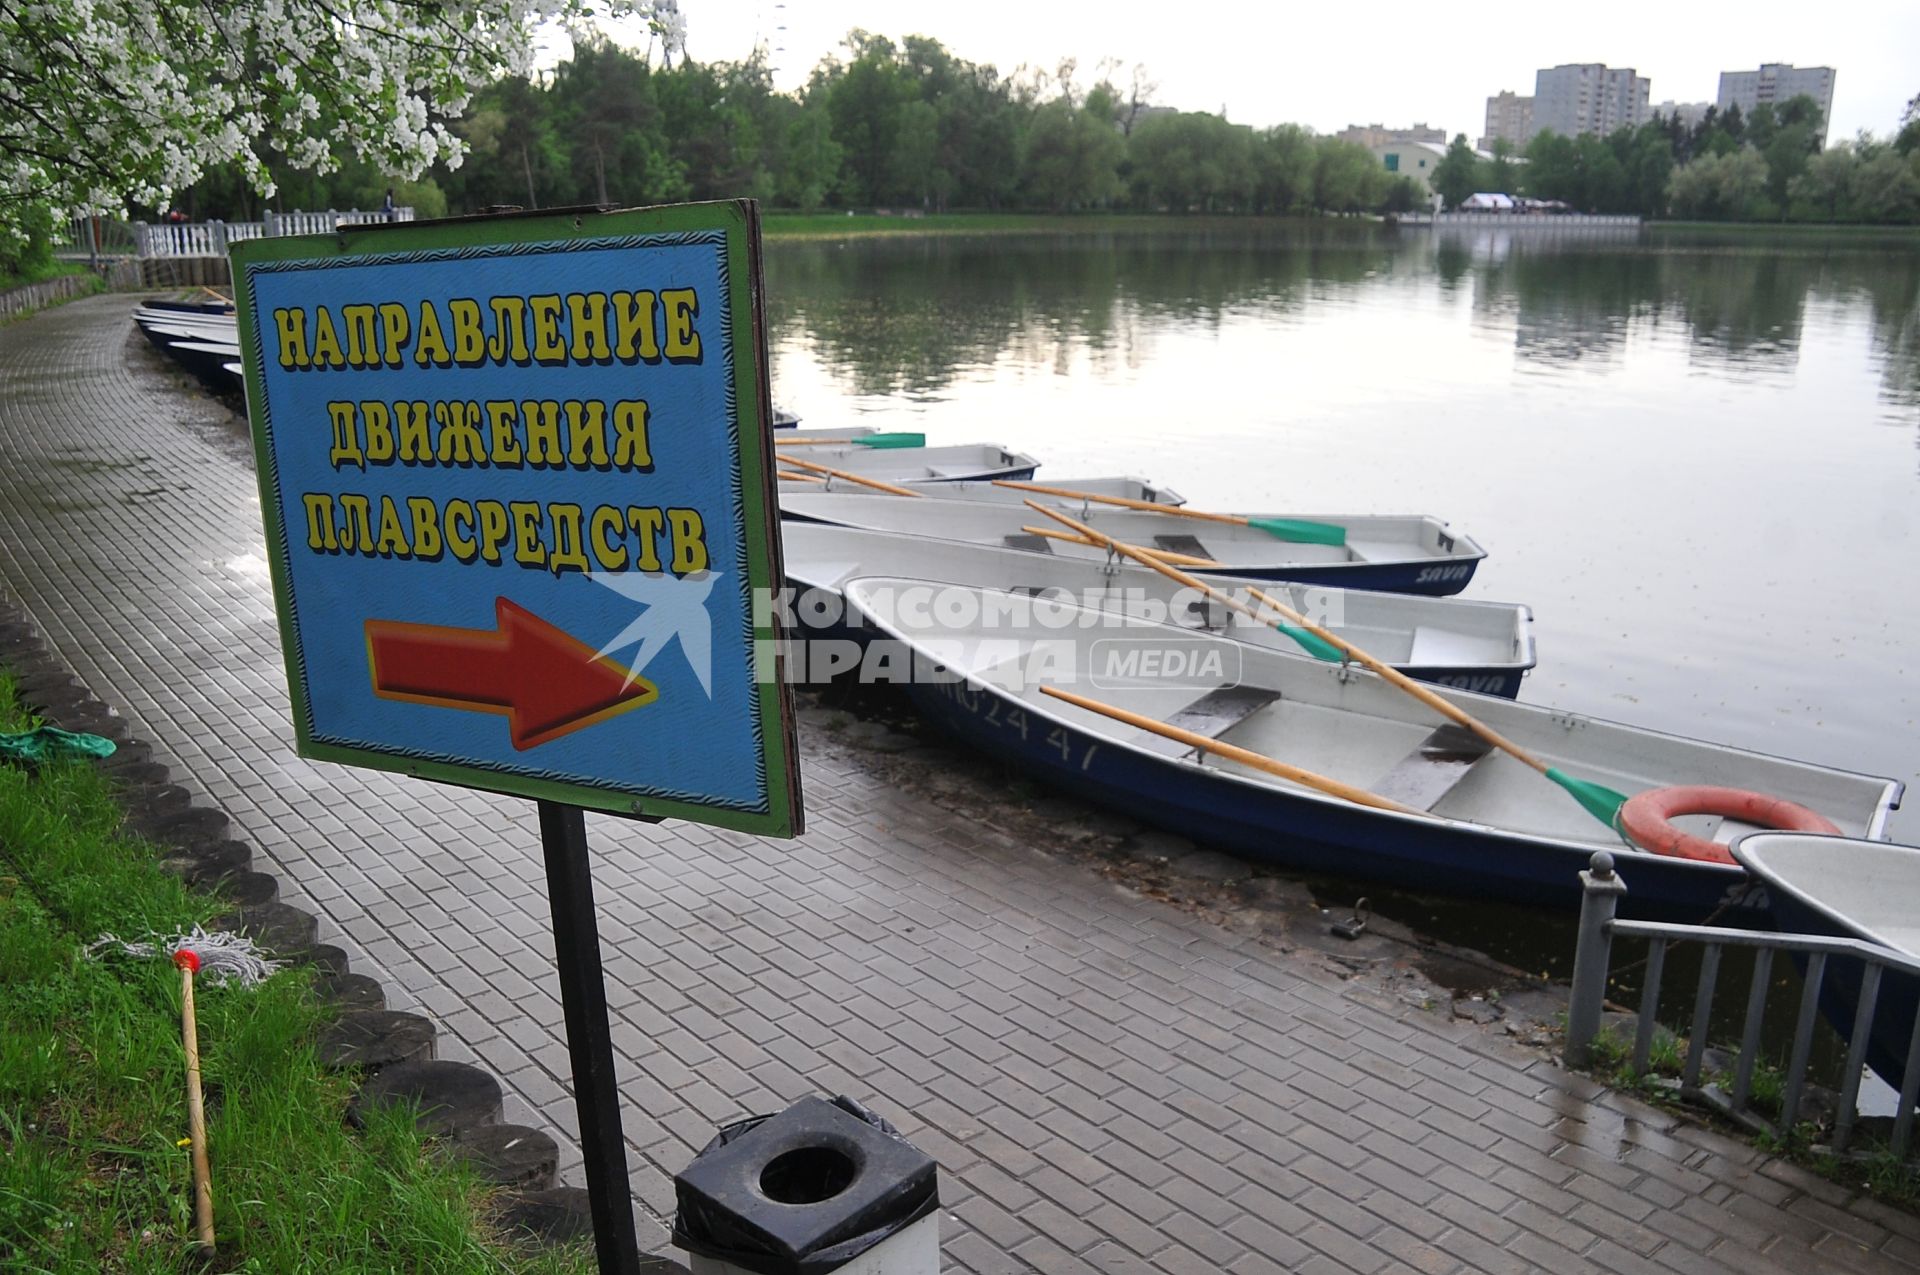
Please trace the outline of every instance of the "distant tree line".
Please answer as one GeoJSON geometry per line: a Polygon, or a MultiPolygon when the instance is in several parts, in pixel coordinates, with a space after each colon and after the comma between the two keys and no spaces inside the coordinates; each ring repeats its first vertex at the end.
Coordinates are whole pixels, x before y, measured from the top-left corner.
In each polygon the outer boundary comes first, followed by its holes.
{"type": "Polygon", "coordinates": [[[1560,201],[1579,211],[1726,221],[1795,221],[1906,224],[1920,222],[1920,95],[1907,104],[1900,130],[1890,142],[1866,134],[1822,148],[1820,111],[1815,100],[1802,94],[1781,105],[1763,103],[1745,117],[1736,105],[1723,112],[1711,107],[1691,129],[1679,117],[1656,117],[1638,128],[1624,127],[1606,136],[1567,137],[1546,130],[1531,139],[1521,164],[1508,143],[1498,141],[1491,159],[1480,156],[1459,135],[1430,178],[1451,208],[1476,191],[1495,191],[1560,201]]]}
{"type": "MultiPolygon", "coordinates": [[[[915,35],[900,42],[855,30],[840,56],[823,60],[800,92],[777,93],[766,61],[663,64],[608,43],[582,43],[569,60],[538,79],[504,78],[478,93],[455,127],[471,147],[464,164],[415,183],[393,183],[396,201],[433,215],[503,205],[637,204],[744,196],[799,210],[888,208],[1071,211],[1111,209],[1227,213],[1349,213],[1420,202],[1412,182],[1394,178],[1367,149],[1288,125],[1258,130],[1211,114],[1154,108],[1143,70],[1117,85],[1110,66],[1084,86],[1073,63],[1010,77],[953,55],[936,40],[915,35]]],[[[276,166],[278,208],[377,207],[388,184],[375,170],[350,163],[323,177],[276,166]]],[[[260,206],[239,174],[220,172],[183,194],[179,206],[192,217],[252,218],[260,206]]]]}
{"type": "MultiPolygon", "coordinates": [[[[278,208],[378,207],[387,187],[426,217],[502,206],[626,205],[749,196],[775,207],[809,211],[870,208],[1278,214],[1413,210],[1428,199],[1412,178],[1391,174],[1369,150],[1292,125],[1252,128],[1213,114],[1155,107],[1153,86],[1139,67],[1123,85],[1110,65],[1083,85],[1071,60],[1048,74],[1025,69],[1012,76],[954,56],[932,37],[892,39],[855,30],[796,93],[777,92],[763,54],[741,63],[662,62],[605,42],[581,42],[569,60],[534,78],[502,78],[479,92],[454,127],[471,148],[464,165],[437,168],[417,183],[390,183],[367,165],[348,162],[324,177],[276,165],[278,208]]],[[[1481,189],[1559,200],[1581,211],[1742,220],[1920,222],[1920,97],[1908,107],[1902,131],[1889,143],[1866,137],[1821,149],[1819,111],[1810,98],[1752,112],[1711,112],[1694,128],[1664,117],[1602,137],[1539,134],[1521,156],[1502,144],[1485,160],[1458,137],[1430,179],[1450,205],[1481,189]]],[[[252,219],[259,209],[243,173],[214,171],[179,200],[189,216],[252,219]]]]}

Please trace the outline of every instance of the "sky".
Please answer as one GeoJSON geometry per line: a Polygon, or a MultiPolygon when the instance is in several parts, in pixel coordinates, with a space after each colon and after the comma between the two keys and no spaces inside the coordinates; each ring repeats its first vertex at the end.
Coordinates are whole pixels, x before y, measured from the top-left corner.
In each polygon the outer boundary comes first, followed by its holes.
{"type": "Polygon", "coordinates": [[[1531,95],[1536,69],[1572,61],[1632,67],[1651,80],[1651,101],[1712,101],[1721,70],[1755,69],[1764,61],[1833,66],[1838,71],[1830,139],[1849,137],[1864,127],[1884,135],[1895,130],[1905,102],[1920,91],[1920,4],[1912,0],[1752,1],[1711,5],[1683,0],[1613,0],[1604,4],[1445,5],[1387,0],[1308,5],[1203,3],[1193,8],[1142,0],[1070,5],[1033,0],[801,0],[681,0],[690,55],[702,62],[742,60],[760,40],[772,50],[778,88],[791,89],[855,27],[888,36],[929,35],[960,57],[1011,73],[1023,63],[1051,70],[1063,57],[1076,58],[1085,84],[1103,58],[1120,61],[1119,83],[1144,63],[1161,105],[1208,111],[1257,127],[1292,121],[1326,134],[1352,124],[1427,124],[1477,139],[1483,130],[1486,97],[1505,89],[1531,95]]]}

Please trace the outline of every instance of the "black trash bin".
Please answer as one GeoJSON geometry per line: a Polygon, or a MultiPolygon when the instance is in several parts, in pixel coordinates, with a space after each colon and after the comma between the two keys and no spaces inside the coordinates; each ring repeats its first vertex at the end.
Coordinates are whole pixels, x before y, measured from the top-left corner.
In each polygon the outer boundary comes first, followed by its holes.
{"type": "Polygon", "coordinates": [[[853,1264],[873,1275],[933,1275],[938,1270],[937,1165],[884,1120],[845,1096],[832,1100],[804,1098],[777,1115],[756,1117],[724,1128],[675,1179],[677,1206],[672,1242],[692,1255],[694,1275],[730,1275],[734,1270],[762,1275],[825,1275],[853,1264]]]}

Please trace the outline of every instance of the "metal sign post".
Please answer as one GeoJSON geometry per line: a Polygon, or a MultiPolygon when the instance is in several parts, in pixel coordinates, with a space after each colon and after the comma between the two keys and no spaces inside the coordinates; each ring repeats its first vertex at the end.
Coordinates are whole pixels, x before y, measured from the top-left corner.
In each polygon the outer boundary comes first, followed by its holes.
{"type": "Polygon", "coordinates": [[[334,235],[245,240],[231,251],[264,523],[300,754],[536,799],[601,1270],[631,1273],[638,1264],[582,810],[644,819],[685,818],[767,836],[796,836],[802,823],[792,704],[777,670],[777,609],[764,604],[781,582],[756,205],[736,202],[341,227],[334,235]]]}
{"type": "Polygon", "coordinates": [[[587,1177],[598,1262],[603,1275],[631,1275],[638,1271],[639,1254],[632,1209],[612,1047],[583,814],[579,808],[542,800],[538,805],[558,969],[574,1082],[578,1124],[587,1177]]]}

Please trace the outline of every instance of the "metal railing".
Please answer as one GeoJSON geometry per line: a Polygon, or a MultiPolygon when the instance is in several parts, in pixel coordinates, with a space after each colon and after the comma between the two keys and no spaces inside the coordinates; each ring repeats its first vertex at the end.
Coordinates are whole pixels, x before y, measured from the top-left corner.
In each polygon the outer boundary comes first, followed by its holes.
{"type": "MultiPolygon", "coordinates": [[[[1634,1075],[1646,1076],[1654,1038],[1668,946],[1691,941],[1704,947],[1679,1095],[1786,1140],[1796,1127],[1806,1090],[1815,1025],[1831,957],[1860,961],[1862,968],[1829,1145],[1834,1154],[1845,1153],[1855,1130],[1860,1086],[1886,972],[1920,977],[1920,961],[1892,949],[1852,939],[1615,919],[1615,911],[1627,888],[1614,871],[1610,853],[1596,852],[1589,868],[1580,874],[1584,886],[1564,1055],[1569,1067],[1590,1065],[1603,1014],[1614,939],[1643,938],[1649,944],[1631,1057],[1634,1075]],[[1806,965],[1777,1120],[1767,1118],[1752,1107],[1756,1065],[1776,952],[1806,956],[1806,965]],[[1731,1093],[1701,1083],[1722,952],[1729,947],[1754,949],[1754,960],[1731,1093]]],[[[1910,1039],[1890,1144],[1891,1155],[1904,1159],[1911,1144],[1916,1105],[1920,1100],[1920,1018],[1917,1014],[1910,1039]]]]}
{"type": "Polygon", "coordinates": [[[224,257],[231,242],[266,237],[330,233],[344,225],[416,220],[413,207],[398,207],[390,212],[361,210],[277,213],[269,211],[261,221],[229,222],[216,220],[203,222],[128,222],[99,217],[71,218],[64,241],[56,245],[56,251],[65,256],[100,256],[131,255],[143,258],[180,257],[224,257]]]}
{"type": "Polygon", "coordinates": [[[1638,214],[1554,214],[1490,210],[1469,210],[1434,214],[1421,212],[1395,215],[1396,224],[1406,227],[1463,227],[1519,229],[1541,231],[1564,231],[1638,229],[1644,222],[1638,214]]]}

